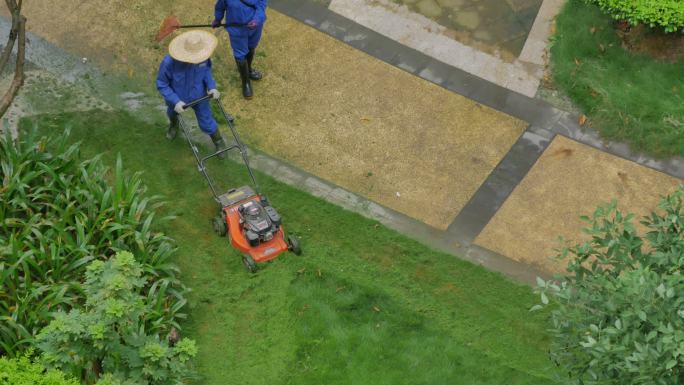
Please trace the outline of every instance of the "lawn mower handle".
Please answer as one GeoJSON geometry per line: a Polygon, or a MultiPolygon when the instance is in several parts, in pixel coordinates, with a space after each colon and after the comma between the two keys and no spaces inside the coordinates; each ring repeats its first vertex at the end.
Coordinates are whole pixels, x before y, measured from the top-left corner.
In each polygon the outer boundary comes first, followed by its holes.
{"type": "Polygon", "coordinates": [[[211,94],[207,94],[207,95],[192,101],[184,106],[183,107],[184,110],[186,110],[193,107],[198,104],[202,102],[211,99],[213,96],[211,94]]]}
{"type": "MultiPolygon", "coordinates": [[[[215,100],[234,138],[235,144],[206,156],[204,157],[200,157],[193,147],[193,152],[196,158],[200,171],[204,174],[208,181],[211,189],[217,200],[218,196],[209,177],[206,173],[205,162],[209,159],[236,148],[239,150],[242,159],[247,169],[250,178],[257,194],[261,195],[260,189],[249,163],[246,149],[240,138],[238,133],[234,126],[232,117],[229,116],[225,110],[219,98],[215,99],[215,100]]],[[[209,94],[208,94],[205,96],[192,101],[184,106],[184,109],[187,109],[213,97],[209,94]]],[[[191,149],[193,146],[186,133],[191,149]]],[[[183,122],[183,129],[185,132],[185,126],[183,122]]]]}
{"type": "Polygon", "coordinates": [[[228,115],[219,99],[216,99],[217,104],[227,123],[235,140],[238,149],[247,169],[249,175],[253,183],[255,190],[258,195],[262,195],[258,184],[250,166],[248,158],[246,149],[239,136],[237,131],[234,126],[233,121],[228,115]]]}

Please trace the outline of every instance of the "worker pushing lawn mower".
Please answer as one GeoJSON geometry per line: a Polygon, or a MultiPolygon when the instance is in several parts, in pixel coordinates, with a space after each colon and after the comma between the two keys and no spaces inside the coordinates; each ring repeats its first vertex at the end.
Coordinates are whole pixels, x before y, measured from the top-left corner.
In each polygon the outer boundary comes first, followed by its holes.
{"type": "Polygon", "coordinates": [[[291,251],[297,255],[302,253],[296,237],[285,236],[280,215],[264,195],[262,195],[248,161],[247,153],[233,124],[234,120],[224,109],[211,74],[211,64],[209,58],[216,46],[215,37],[209,33],[198,31],[190,31],[177,36],[169,46],[169,54],[162,63],[157,81],[158,88],[167,103],[167,111],[170,121],[168,136],[172,139],[176,137],[178,128],[182,129],[197,162],[199,171],[203,174],[207,181],[215,200],[219,205],[219,213],[213,220],[214,231],[220,236],[229,235],[232,246],[243,253],[242,262],[251,273],[257,272],[257,264],[269,261],[286,251],[291,251]],[[238,149],[252,182],[252,186],[245,186],[234,188],[219,194],[207,172],[206,162],[213,157],[224,158],[227,152],[234,149],[238,149]],[[201,131],[210,135],[215,145],[215,152],[201,158],[197,148],[191,141],[188,128],[181,114],[189,108],[194,108],[201,131]],[[222,114],[233,136],[233,141],[230,146],[226,146],[211,112],[209,100],[214,100],[222,114]]]}
{"type": "MultiPolygon", "coordinates": [[[[169,125],[166,136],[170,140],[175,139],[178,133],[179,121],[178,116],[186,110],[187,102],[198,99],[207,94],[211,95],[214,99],[218,99],[220,94],[212,74],[212,63],[210,58],[218,44],[218,39],[212,34],[205,31],[193,30],[179,35],[172,40],[169,46],[169,54],[163,58],[156,80],[156,86],[166,103],[169,125]]],[[[208,100],[192,106],[196,116],[200,129],[211,137],[217,151],[226,147],[225,143],[218,130],[218,124],[212,115],[208,100]]]]}

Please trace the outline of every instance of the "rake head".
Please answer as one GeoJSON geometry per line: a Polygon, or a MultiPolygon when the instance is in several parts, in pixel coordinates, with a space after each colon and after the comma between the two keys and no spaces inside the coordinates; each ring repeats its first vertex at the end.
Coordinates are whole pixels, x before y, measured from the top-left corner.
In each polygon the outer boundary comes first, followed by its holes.
{"type": "Polygon", "coordinates": [[[155,39],[157,43],[162,41],[166,37],[171,34],[178,29],[182,27],[178,19],[174,15],[170,15],[163,20],[160,27],[159,31],[155,39]]]}

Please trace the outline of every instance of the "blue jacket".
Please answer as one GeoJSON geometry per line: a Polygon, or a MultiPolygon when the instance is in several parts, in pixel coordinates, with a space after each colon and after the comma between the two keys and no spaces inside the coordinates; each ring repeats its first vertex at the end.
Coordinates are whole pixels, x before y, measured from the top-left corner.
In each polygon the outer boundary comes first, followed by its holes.
{"type": "Polygon", "coordinates": [[[168,104],[173,106],[180,101],[189,102],[206,95],[208,90],[217,88],[216,83],[213,78],[211,68],[212,64],[210,59],[200,64],[192,64],[178,61],[173,59],[170,55],[166,55],[162,62],[157,76],[156,85],[160,93],[168,104]]]}
{"type": "Polygon", "coordinates": [[[251,20],[255,20],[258,26],[261,26],[266,20],[266,14],[267,0],[217,0],[215,7],[215,19],[219,20],[223,20],[225,15],[227,24],[240,24],[244,25],[250,22],[251,20]]]}

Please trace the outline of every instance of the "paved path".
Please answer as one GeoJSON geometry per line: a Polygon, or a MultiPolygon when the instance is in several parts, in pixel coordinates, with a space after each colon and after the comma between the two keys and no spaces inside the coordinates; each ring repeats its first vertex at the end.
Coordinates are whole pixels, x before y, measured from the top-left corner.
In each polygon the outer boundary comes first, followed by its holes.
{"type": "MultiPolygon", "coordinates": [[[[667,160],[657,160],[642,154],[634,153],[626,144],[602,141],[595,132],[583,130],[578,123],[579,117],[558,109],[543,101],[526,96],[470,74],[393,40],[319,5],[303,0],[272,0],[270,4],[274,8],[379,59],[459,94],[528,122],[529,126],[445,232],[441,232],[385,208],[370,206],[369,215],[378,219],[389,226],[441,248],[511,276],[530,282],[536,274],[543,274],[540,270],[524,264],[520,265],[498,254],[474,244],[475,240],[544,152],[557,136],[563,136],[599,150],[663,173],[680,180],[684,178],[684,159],[678,157],[667,160]]],[[[334,190],[332,186],[319,194],[329,197],[334,190]]],[[[334,196],[344,195],[337,191],[334,196]]]]}

